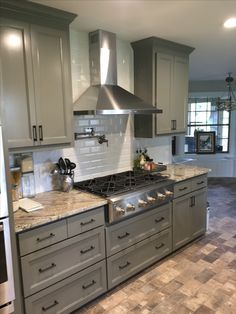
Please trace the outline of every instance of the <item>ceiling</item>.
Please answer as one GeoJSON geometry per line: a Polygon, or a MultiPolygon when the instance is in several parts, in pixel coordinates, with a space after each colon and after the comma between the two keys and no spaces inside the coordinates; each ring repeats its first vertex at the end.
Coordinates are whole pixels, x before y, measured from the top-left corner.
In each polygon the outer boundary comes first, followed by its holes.
{"type": "Polygon", "coordinates": [[[233,76],[236,77],[236,28],[232,29],[224,29],[222,25],[227,18],[236,17],[236,0],[230,0],[128,0],[32,0],[35,2],[50,6],[77,14],[78,16],[74,21],[71,26],[81,31],[93,31],[99,28],[116,33],[118,38],[129,41],[130,42],[151,36],[155,36],[194,47],[195,49],[190,58],[190,80],[224,80],[228,72],[232,72],[233,76]]]}

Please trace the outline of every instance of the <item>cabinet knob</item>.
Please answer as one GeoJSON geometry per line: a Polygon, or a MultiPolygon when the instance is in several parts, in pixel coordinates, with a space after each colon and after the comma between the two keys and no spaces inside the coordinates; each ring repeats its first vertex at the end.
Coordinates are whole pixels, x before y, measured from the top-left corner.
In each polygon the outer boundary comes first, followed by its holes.
{"type": "Polygon", "coordinates": [[[147,205],[148,203],[148,202],[141,199],[137,202],[139,203],[139,207],[140,205],[141,207],[147,205]]]}

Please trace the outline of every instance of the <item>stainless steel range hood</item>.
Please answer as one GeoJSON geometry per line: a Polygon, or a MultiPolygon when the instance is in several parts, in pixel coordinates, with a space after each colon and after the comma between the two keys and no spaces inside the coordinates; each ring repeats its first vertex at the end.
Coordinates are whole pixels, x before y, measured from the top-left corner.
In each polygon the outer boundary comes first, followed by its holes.
{"type": "Polygon", "coordinates": [[[74,114],[128,114],[132,113],[137,114],[143,114],[162,113],[162,110],[158,109],[117,85],[117,72],[116,49],[116,34],[101,30],[97,30],[97,31],[89,33],[89,52],[90,74],[90,81],[91,85],[78,99],[74,104],[74,114]]]}

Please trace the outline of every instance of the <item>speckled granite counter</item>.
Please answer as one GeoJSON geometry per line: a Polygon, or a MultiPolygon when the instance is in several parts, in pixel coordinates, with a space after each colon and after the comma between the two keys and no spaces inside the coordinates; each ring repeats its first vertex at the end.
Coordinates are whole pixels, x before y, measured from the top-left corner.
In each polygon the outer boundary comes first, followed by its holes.
{"type": "Polygon", "coordinates": [[[18,232],[38,226],[63,218],[89,210],[107,204],[106,200],[102,198],[89,193],[82,192],[77,190],[73,190],[68,193],[58,191],[54,191],[37,194],[37,195],[33,200],[41,203],[45,208],[28,213],[20,209],[14,213],[15,227],[15,231],[18,232]]]}
{"type": "Polygon", "coordinates": [[[167,165],[167,170],[162,172],[163,174],[167,174],[170,175],[170,179],[172,179],[176,181],[177,182],[192,178],[192,177],[199,176],[205,174],[206,174],[210,171],[212,171],[210,169],[198,167],[183,165],[184,164],[179,165],[173,164],[169,164],[171,165],[167,165]]]}

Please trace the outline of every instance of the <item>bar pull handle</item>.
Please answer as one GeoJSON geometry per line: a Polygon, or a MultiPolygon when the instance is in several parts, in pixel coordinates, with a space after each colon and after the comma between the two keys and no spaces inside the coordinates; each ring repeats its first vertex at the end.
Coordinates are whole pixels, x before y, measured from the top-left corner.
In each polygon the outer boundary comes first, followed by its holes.
{"type": "Polygon", "coordinates": [[[36,125],[34,125],[32,126],[33,132],[33,141],[36,142],[37,140],[37,132],[36,125]]]}
{"type": "Polygon", "coordinates": [[[96,248],[94,247],[96,246],[90,246],[88,249],[80,250],[80,253],[83,254],[84,254],[96,248]]]}
{"type": "Polygon", "coordinates": [[[165,245],[166,244],[162,243],[159,245],[155,246],[155,250],[156,248],[157,250],[165,246],[165,245]]]}
{"type": "Polygon", "coordinates": [[[197,185],[200,185],[204,183],[204,181],[199,181],[201,182],[197,182],[197,185]]]}
{"type": "Polygon", "coordinates": [[[82,288],[85,289],[86,289],[94,285],[95,283],[96,285],[96,281],[94,280],[92,280],[92,282],[86,285],[82,285],[82,288]]]}
{"type": "Polygon", "coordinates": [[[37,238],[36,240],[37,242],[41,242],[49,239],[55,236],[55,234],[54,233],[50,233],[48,236],[41,238],[37,238]]]}
{"type": "Polygon", "coordinates": [[[120,268],[121,270],[129,266],[131,263],[127,261],[126,264],[122,265],[119,266],[119,270],[120,268]]]}
{"type": "Polygon", "coordinates": [[[158,223],[164,220],[166,218],[162,217],[158,219],[155,219],[155,222],[158,223]]]}
{"type": "Polygon", "coordinates": [[[42,125],[39,125],[39,140],[42,141],[43,141],[43,130],[42,125]]]}
{"type": "Polygon", "coordinates": [[[91,220],[83,222],[80,223],[81,226],[84,226],[89,224],[95,222],[95,219],[92,218],[91,220]]]}
{"type": "Polygon", "coordinates": [[[183,191],[187,189],[186,185],[185,187],[181,188],[179,188],[179,191],[183,191]]]}
{"type": "Polygon", "coordinates": [[[125,234],[121,235],[118,236],[118,239],[122,239],[130,235],[130,233],[126,232],[125,234]]]}
{"type": "Polygon", "coordinates": [[[56,299],[52,304],[46,307],[45,308],[43,305],[42,310],[45,312],[50,309],[59,304],[59,303],[56,299]]]}
{"type": "Polygon", "coordinates": [[[51,263],[51,265],[47,267],[43,268],[41,268],[38,270],[41,274],[42,273],[51,269],[57,266],[56,265],[55,263],[51,263]]]}

